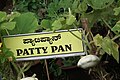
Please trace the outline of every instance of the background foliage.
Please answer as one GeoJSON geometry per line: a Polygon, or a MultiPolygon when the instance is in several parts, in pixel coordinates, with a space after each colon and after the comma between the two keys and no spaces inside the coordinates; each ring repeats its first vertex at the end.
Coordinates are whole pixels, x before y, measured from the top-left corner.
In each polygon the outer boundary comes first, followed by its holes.
{"type": "MultiPolygon", "coordinates": [[[[94,54],[98,56],[102,56],[106,53],[111,56],[111,54],[118,63],[119,63],[119,57],[120,37],[120,0],[13,0],[11,4],[9,5],[5,4],[7,5],[2,9],[4,11],[0,11],[0,38],[4,35],[18,34],[29,33],[45,31],[54,31],[62,29],[67,29],[76,28],[74,29],[80,28],[84,28],[83,26],[82,19],[83,19],[87,18],[88,22],[87,24],[88,26],[87,28],[91,31],[89,32],[88,30],[87,34],[85,35],[84,35],[86,42],[85,44],[88,45],[88,50],[87,49],[88,54],[94,54]],[[93,42],[96,47],[95,53],[91,52],[92,50],[90,46],[93,42]],[[92,40],[88,40],[88,35],[86,35],[92,33],[92,40]],[[12,8],[10,7],[12,4],[12,8]],[[8,9],[11,8],[10,10],[8,9]]],[[[12,52],[3,45],[3,46],[0,50],[2,50],[2,52],[0,52],[0,64],[2,64],[0,67],[2,67],[0,71],[1,73],[4,69],[3,66],[7,66],[2,63],[6,63],[9,57],[13,57],[12,52]]],[[[51,73],[54,73],[54,75],[59,76],[62,74],[61,70],[58,65],[54,64],[54,59],[52,63],[50,60],[50,69],[51,73]]],[[[76,64],[78,59],[76,58],[71,58],[67,59],[63,59],[63,64],[65,65],[69,65],[76,64]]],[[[5,75],[0,74],[3,76],[5,75]]]]}

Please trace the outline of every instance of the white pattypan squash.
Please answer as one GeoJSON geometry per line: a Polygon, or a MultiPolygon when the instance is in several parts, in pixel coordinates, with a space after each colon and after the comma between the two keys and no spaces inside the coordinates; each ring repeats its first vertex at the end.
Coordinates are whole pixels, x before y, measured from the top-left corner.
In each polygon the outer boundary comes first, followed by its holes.
{"type": "Polygon", "coordinates": [[[20,79],[21,80],[37,80],[39,79],[35,78],[36,74],[35,73],[32,77],[28,77],[20,79]]]}
{"type": "Polygon", "coordinates": [[[84,69],[96,66],[100,60],[100,58],[95,55],[88,55],[83,57],[78,61],[77,66],[83,68],[84,69]]]}
{"type": "Polygon", "coordinates": [[[20,79],[21,80],[39,80],[36,78],[31,77],[28,77],[20,79]]]}

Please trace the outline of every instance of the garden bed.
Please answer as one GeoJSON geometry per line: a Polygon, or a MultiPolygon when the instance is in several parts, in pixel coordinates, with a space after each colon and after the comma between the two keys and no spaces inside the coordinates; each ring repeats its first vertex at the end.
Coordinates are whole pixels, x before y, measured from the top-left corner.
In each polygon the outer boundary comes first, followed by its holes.
{"type": "MultiPolygon", "coordinates": [[[[120,0],[110,0],[104,1],[90,0],[89,1],[83,0],[82,1],[76,0],[12,0],[0,0],[0,48],[0,76],[4,80],[16,80],[22,78],[23,76],[28,77],[32,76],[35,73],[37,76],[38,80],[51,80],[120,80],[119,58],[120,50],[120,0]],[[29,63],[25,61],[17,62],[16,63],[14,56],[13,56],[11,51],[5,47],[2,37],[3,36],[10,35],[23,34],[39,32],[47,32],[51,31],[55,32],[57,30],[62,30],[77,29],[79,28],[83,28],[83,37],[84,39],[82,40],[86,46],[86,51],[87,55],[94,55],[99,57],[100,61],[96,66],[85,69],[82,68],[77,66],[77,63],[81,57],[77,56],[78,57],[72,57],[52,59],[47,59],[47,65],[44,60],[32,61],[27,61],[29,63]],[[46,64],[47,66],[48,70],[49,74],[48,74],[46,69],[46,64]],[[2,42],[2,47],[1,45],[2,42]]],[[[78,38],[80,37],[75,36],[78,38]]]]}

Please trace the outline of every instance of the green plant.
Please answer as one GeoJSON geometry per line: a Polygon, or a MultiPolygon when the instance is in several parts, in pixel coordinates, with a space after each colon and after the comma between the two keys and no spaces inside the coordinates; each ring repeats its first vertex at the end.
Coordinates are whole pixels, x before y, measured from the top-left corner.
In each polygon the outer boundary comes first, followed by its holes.
{"type": "Polygon", "coordinates": [[[16,1],[18,0],[12,0],[14,1],[13,4],[14,4],[13,11],[18,11],[22,13],[25,12],[31,12],[35,13],[38,19],[40,19],[44,17],[44,14],[46,10],[45,9],[49,1],[45,0],[22,0],[16,1]]]}
{"type": "MultiPolygon", "coordinates": [[[[118,0],[114,1],[114,0],[101,1],[100,0],[99,5],[97,0],[83,0],[80,2],[77,0],[71,0],[67,1],[67,4],[63,1],[65,0],[56,1],[58,0],[54,0],[47,6],[49,6],[47,10],[48,14],[45,14],[49,17],[47,18],[42,20],[41,23],[41,27],[42,27],[47,30],[57,30],[62,29],[77,28],[77,27],[82,25],[82,26],[87,34],[85,34],[85,41],[83,40],[88,47],[88,51],[87,49],[88,54],[92,54],[96,55],[101,56],[105,53],[106,53],[113,56],[119,64],[119,53],[118,49],[120,44],[119,41],[119,36],[120,38],[119,32],[120,28],[119,23],[119,15],[120,11],[119,6],[120,1],[118,0]],[[101,36],[98,32],[96,36],[93,36],[93,34],[91,31],[95,24],[96,24],[99,23],[101,24],[96,26],[104,26],[107,30],[106,34],[108,34],[105,37],[101,36]],[[82,22],[86,17],[88,21],[89,22],[82,22]],[[69,3],[70,1],[70,5],[67,5],[69,3]],[[78,3],[75,5],[73,4],[78,3]],[[62,11],[59,10],[63,9],[62,10],[62,11]],[[88,10],[91,9],[90,11],[88,10]],[[73,22],[68,22],[71,21],[73,22]],[[81,21],[82,23],[79,22],[81,21]],[[61,4],[62,2],[62,6],[61,4]],[[117,38],[117,42],[116,40],[117,38]],[[88,26],[85,26],[86,25],[88,26]]],[[[82,40],[81,38],[80,40],[82,40]]]]}
{"type": "MultiPolygon", "coordinates": [[[[120,43],[120,17],[120,0],[100,0],[102,1],[94,0],[48,0],[19,0],[21,1],[14,0],[14,10],[12,11],[28,12],[30,11],[36,13],[38,16],[39,14],[39,19],[41,19],[39,23],[40,23],[40,29],[42,26],[42,30],[50,31],[54,31],[53,32],[57,30],[64,29],[76,28],[80,27],[84,28],[83,32],[85,31],[85,36],[83,33],[84,38],[84,40],[76,36],[78,38],[84,42],[87,46],[87,50],[88,54],[93,54],[99,56],[99,57],[105,54],[106,52],[108,55],[112,55],[117,62],[120,62],[118,61],[119,57],[119,50],[118,50],[120,43]],[[102,30],[101,29],[103,26],[106,30],[106,32],[101,34],[98,31],[95,35],[93,31],[92,33],[92,28],[96,28],[95,32],[96,31],[102,30]],[[104,33],[104,37],[103,35],[104,33]]],[[[1,27],[0,28],[1,35],[14,34],[19,34],[33,32],[37,29],[37,24],[35,24],[33,23],[31,27],[31,22],[34,22],[37,23],[37,20],[34,18],[31,19],[35,20],[30,22],[27,24],[27,28],[25,30],[24,28],[27,22],[26,21],[29,21],[31,18],[28,19],[27,14],[29,14],[29,16],[33,16],[32,12],[31,14],[27,13],[24,13],[20,15],[14,19],[14,17],[9,21],[9,19],[4,19],[4,13],[0,14],[0,27],[2,25],[3,27],[1,27]],[[4,26],[5,25],[8,25],[6,23],[3,25],[4,24],[3,23],[8,21],[10,25],[14,25],[11,27],[4,27],[4,26]],[[25,16],[25,21],[23,22],[22,20],[25,16]],[[4,20],[2,23],[1,20],[2,20],[4,20]],[[25,22],[24,26],[23,24],[25,22]]],[[[56,68],[59,75],[60,75],[61,72],[58,65],[57,68],[55,64],[51,62],[52,69],[55,75],[57,75],[56,70],[56,68]],[[55,69],[53,67],[54,65],[55,69]]],[[[65,64],[67,65],[71,62],[70,60],[65,58],[64,61],[66,61],[65,64]]]]}
{"type": "MultiPolygon", "coordinates": [[[[12,20],[19,15],[19,13],[18,15],[16,11],[16,13],[7,15],[7,13],[5,12],[1,12],[0,10],[0,35],[2,35],[2,31],[6,31],[7,33],[7,30],[13,30],[15,26],[16,22],[14,21],[12,20]]],[[[3,35],[4,35],[4,34],[3,33],[3,35]]]]}
{"type": "Polygon", "coordinates": [[[50,30],[54,31],[62,29],[70,29],[73,24],[76,20],[75,16],[72,15],[70,8],[69,9],[69,10],[67,14],[64,14],[60,16],[55,17],[57,18],[47,19],[43,19],[41,22],[41,27],[43,27],[45,29],[50,31],[50,30]]]}
{"type": "MultiPolygon", "coordinates": [[[[97,0],[89,0],[91,1],[86,1],[86,3],[90,5],[93,9],[93,10],[88,13],[85,13],[84,16],[81,17],[87,17],[89,22],[88,24],[90,27],[94,26],[92,25],[98,22],[102,23],[100,24],[102,25],[109,28],[108,31],[108,33],[103,39],[101,35],[101,38],[100,35],[95,35],[97,36],[93,37],[94,41],[98,41],[94,43],[96,44],[95,45],[98,47],[96,51],[98,53],[101,48],[103,48],[101,49],[110,55],[114,55],[113,56],[117,61],[118,63],[119,61],[119,56],[118,58],[119,53],[118,49],[119,47],[119,43],[117,43],[116,44],[115,39],[120,37],[119,34],[119,30],[120,28],[117,27],[119,27],[118,24],[119,19],[116,17],[120,15],[117,15],[115,16],[116,13],[119,14],[119,9],[116,9],[117,6],[118,6],[120,5],[116,3],[118,2],[119,4],[119,0],[116,2],[112,0],[102,1],[101,1],[99,5],[96,3],[99,3],[95,1],[97,0]],[[116,25],[114,24],[108,24],[113,22],[110,22],[114,19],[112,18],[116,19],[116,25]],[[115,35],[111,33],[112,30],[115,34],[115,35]],[[116,34],[116,29],[118,30],[116,34]],[[118,5],[114,5],[115,4],[116,4],[118,5]],[[110,13],[112,14],[109,14],[110,13]],[[113,26],[114,25],[116,26],[113,26]]],[[[89,29],[91,30],[91,28],[89,29]]]]}
{"type": "MultiPolygon", "coordinates": [[[[88,45],[88,49],[87,50],[89,51],[86,51],[90,54],[98,55],[100,57],[101,55],[101,57],[106,53],[111,56],[111,54],[118,63],[119,63],[119,50],[118,50],[120,43],[119,44],[120,39],[120,35],[119,30],[120,30],[119,21],[119,17],[118,19],[119,13],[119,5],[120,7],[119,2],[120,2],[119,0],[115,1],[111,0],[105,0],[107,1],[111,1],[107,3],[110,5],[101,5],[101,6],[99,5],[103,3],[106,1],[101,1],[99,2],[101,3],[97,4],[98,2],[95,0],[88,0],[90,1],[86,2],[92,9],[92,10],[88,12],[84,12],[84,14],[82,14],[81,18],[84,18],[81,21],[83,25],[82,25],[86,32],[87,33],[86,36],[85,40],[87,41],[86,45],[88,45]],[[106,34],[107,35],[103,36],[99,34],[100,33],[94,34],[96,36],[93,36],[93,33],[91,33],[91,29],[97,24],[97,26],[94,27],[102,26],[100,27],[104,26],[107,30],[106,34]],[[98,26],[97,22],[98,23],[100,24],[98,26]],[[87,18],[87,20],[84,19],[87,18]],[[112,14],[109,14],[110,13],[112,14]]],[[[100,80],[102,79],[106,80],[104,79],[112,79],[113,77],[114,76],[109,76],[110,73],[106,73],[108,72],[103,68],[102,68],[100,64],[103,64],[100,62],[101,63],[97,65],[97,69],[99,70],[92,69],[93,72],[97,74],[97,73],[100,75],[98,75],[100,80]],[[100,70],[102,71],[99,71],[100,70]]],[[[98,30],[97,27],[96,29],[98,30]]],[[[117,77],[116,79],[118,79],[117,77]]]]}
{"type": "MultiPolygon", "coordinates": [[[[16,22],[12,20],[16,17],[20,15],[16,12],[6,15],[8,14],[5,12],[0,11],[0,39],[2,39],[1,35],[2,36],[6,34],[8,34],[8,30],[13,30],[15,28],[16,22]],[[4,32],[5,32],[5,33],[4,34],[4,32]]],[[[6,48],[4,44],[3,43],[3,47],[0,48],[1,52],[0,50],[0,63],[3,63],[8,60],[8,57],[13,57],[14,58],[12,54],[13,54],[10,50],[6,48]]]]}
{"type": "MultiPolygon", "coordinates": [[[[38,23],[37,19],[33,13],[29,12],[21,14],[17,12],[13,12],[10,14],[6,14],[6,12],[0,12],[0,38],[2,39],[1,35],[2,36],[9,35],[13,35],[27,33],[31,33],[36,32],[34,31],[38,29],[38,23]]],[[[0,65],[1,63],[0,69],[1,67],[0,74],[2,71],[2,74],[1,74],[4,80],[7,80],[9,78],[4,70],[8,64],[9,67],[7,67],[9,71],[13,71],[11,70],[10,61],[9,63],[8,58],[11,62],[17,73],[17,79],[18,80],[20,80],[22,77],[22,73],[24,78],[24,72],[29,69],[32,64],[30,63],[32,62],[24,63],[22,65],[15,63],[14,62],[15,59],[12,52],[11,53],[10,49],[6,48],[6,46],[4,44],[4,40],[2,40],[3,45],[0,49],[1,50],[0,53],[0,65]],[[11,59],[13,60],[10,60],[11,59]]],[[[16,79],[16,77],[13,78],[15,79],[16,79]]],[[[13,75],[11,76],[13,77],[13,75]]],[[[12,79],[11,77],[10,79],[12,79]]],[[[12,72],[11,73],[12,75],[12,72]]]]}

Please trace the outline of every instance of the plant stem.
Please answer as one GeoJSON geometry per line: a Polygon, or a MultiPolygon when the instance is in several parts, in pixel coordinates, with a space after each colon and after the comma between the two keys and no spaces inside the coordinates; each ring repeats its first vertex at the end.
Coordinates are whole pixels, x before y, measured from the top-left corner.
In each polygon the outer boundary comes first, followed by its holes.
{"type": "MultiPolygon", "coordinates": [[[[112,29],[112,27],[105,21],[106,20],[102,18],[103,21],[107,26],[111,31],[112,29]]],[[[111,39],[113,37],[112,33],[109,32],[111,39]]],[[[118,34],[116,32],[113,33],[118,34]]]]}
{"type": "Polygon", "coordinates": [[[18,73],[17,78],[17,80],[20,80],[22,75],[21,73],[22,72],[18,73]]]}
{"type": "MultiPolygon", "coordinates": [[[[87,45],[88,47],[91,50],[91,47],[90,44],[87,41],[86,39],[83,39],[74,34],[74,33],[72,33],[72,31],[68,30],[73,35],[77,38],[82,41],[82,42],[85,43],[85,45],[87,45]]],[[[86,50],[86,49],[85,50],[86,50]]],[[[87,51],[86,52],[87,52],[87,51]]]]}
{"type": "Polygon", "coordinates": [[[19,70],[17,66],[14,62],[11,62],[13,66],[17,72],[18,74],[19,72],[19,70]]]}
{"type": "Polygon", "coordinates": [[[111,27],[102,17],[103,22],[107,25],[110,30],[111,28],[111,27]]]}
{"type": "MultiPolygon", "coordinates": [[[[86,33],[89,33],[87,37],[88,38],[88,42],[94,41],[93,40],[93,36],[91,31],[88,26],[88,22],[87,18],[82,18],[81,20],[83,29],[84,29],[86,33]]],[[[91,49],[90,47],[90,54],[91,54],[95,55],[97,47],[96,47],[94,43],[90,44],[91,49]]]]}
{"type": "Polygon", "coordinates": [[[27,66],[28,67],[24,69],[24,72],[28,70],[32,65],[32,63],[28,63],[30,64],[27,66]]]}
{"type": "Polygon", "coordinates": [[[72,14],[70,8],[68,8],[69,12],[69,16],[70,15],[72,14]]]}
{"type": "Polygon", "coordinates": [[[50,80],[49,72],[48,69],[47,60],[45,58],[45,64],[47,75],[48,80],[50,80]]]}
{"type": "Polygon", "coordinates": [[[74,34],[72,31],[68,30],[69,32],[77,38],[82,41],[86,44],[88,44],[86,43],[88,42],[74,34]]]}
{"type": "Polygon", "coordinates": [[[100,47],[102,46],[98,47],[96,51],[96,55],[99,55],[99,52],[102,47],[100,47]]]}
{"type": "Polygon", "coordinates": [[[4,30],[6,31],[7,35],[10,35],[7,29],[4,30]]]}
{"type": "Polygon", "coordinates": [[[120,35],[116,35],[116,36],[111,39],[114,40],[120,37],[120,35]]]}
{"type": "Polygon", "coordinates": [[[73,22],[73,25],[77,31],[81,34],[81,32],[75,24],[73,22]]]}

